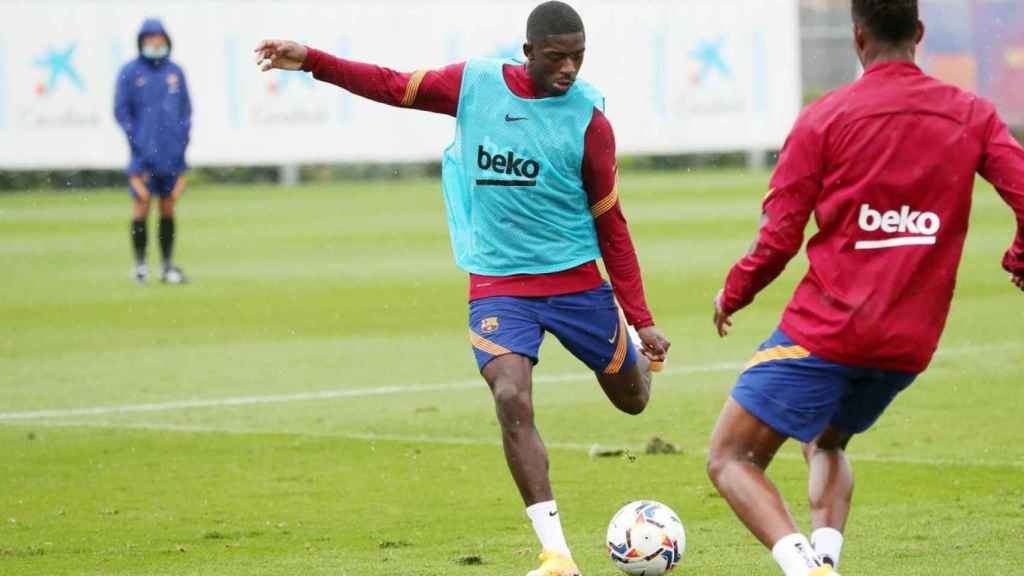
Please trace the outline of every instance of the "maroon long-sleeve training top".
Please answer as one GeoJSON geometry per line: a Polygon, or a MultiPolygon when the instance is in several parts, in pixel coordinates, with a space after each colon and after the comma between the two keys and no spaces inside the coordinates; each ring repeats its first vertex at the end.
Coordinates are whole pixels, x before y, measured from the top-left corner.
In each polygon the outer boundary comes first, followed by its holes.
{"type": "MultiPolygon", "coordinates": [[[[655,324],[646,302],[638,259],[618,198],[614,132],[606,116],[597,108],[586,132],[582,176],[594,219],[602,257],[616,296],[629,323],[639,329],[655,324]]],[[[456,116],[465,64],[460,62],[438,70],[405,73],[378,66],[338,58],[310,47],[303,68],[319,80],[334,84],[354,94],[386,104],[456,116]]],[[[470,274],[470,300],[494,296],[542,297],[586,291],[600,286],[603,281],[596,262],[591,262],[572,269],[551,274],[493,277],[470,274]]],[[[515,94],[524,98],[542,98],[523,65],[509,65],[504,68],[504,80],[515,94]]]]}

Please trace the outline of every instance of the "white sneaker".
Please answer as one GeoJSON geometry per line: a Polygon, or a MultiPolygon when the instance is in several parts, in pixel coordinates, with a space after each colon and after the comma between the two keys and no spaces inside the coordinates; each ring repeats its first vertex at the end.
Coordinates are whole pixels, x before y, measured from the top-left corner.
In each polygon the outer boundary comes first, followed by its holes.
{"type": "Polygon", "coordinates": [[[174,266],[169,266],[164,268],[161,279],[163,283],[174,285],[184,284],[188,283],[188,280],[181,269],[174,266]]]}
{"type": "Polygon", "coordinates": [[[141,285],[145,285],[147,281],[148,277],[148,266],[145,264],[138,264],[134,269],[132,276],[137,283],[141,285]]]}

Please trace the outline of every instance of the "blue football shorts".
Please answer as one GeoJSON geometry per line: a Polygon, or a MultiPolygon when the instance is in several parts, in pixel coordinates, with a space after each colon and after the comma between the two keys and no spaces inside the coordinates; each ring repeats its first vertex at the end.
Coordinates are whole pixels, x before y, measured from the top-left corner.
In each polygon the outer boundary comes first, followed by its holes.
{"type": "MultiPolygon", "coordinates": [[[[140,175],[146,187],[149,191],[152,197],[165,198],[170,197],[178,180],[178,174],[155,174],[145,173],[140,175]]],[[[137,200],[138,196],[133,188],[129,184],[129,191],[132,197],[137,200]]]]}
{"type": "Polygon", "coordinates": [[[536,365],[539,360],[539,350],[546,333],[554,335],[568,351],[592,370],[599,373],[616,374],[631,368],[636,362],[636,351],[628,334],[625,320],[615,301],[611,287],[606,283],[599,287],[585,292],[547,297],[532,298],[499,296],[480,299],[470,303],[469,324],[471,341],[480,371],[494,358],[509,354],[517,354],[528,358],[536,365]]]}
{"type": "Polygon", "coordinates": [[[731,395],[746,410],[779,433],[806,443],[816,439],[828,426],[840,432],[855,434],[867,431],[881,416],[897,395],[913,383],[918,374],[842,365],[821,359],[795,343],[779,329],[762,344],[740,377],[731,395]]]}

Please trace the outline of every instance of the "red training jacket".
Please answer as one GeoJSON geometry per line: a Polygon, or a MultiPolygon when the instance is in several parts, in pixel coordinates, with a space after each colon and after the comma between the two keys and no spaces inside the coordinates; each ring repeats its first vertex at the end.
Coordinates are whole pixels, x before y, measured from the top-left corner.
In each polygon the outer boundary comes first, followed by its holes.
{"type": "Polygon", "coordinates": [[[757,293],[778,276],[801,247],[805,226],[813,212],[819,231],[806,246],[810,268],[784,313],[781,328],[791,339],[818,356],[837,363],[917,373],[928,368],[947,320],[966,234],[976,173],[991,182],[1017,215],[1017,237],[1002,261],[1006,271],[1024,275],[1024,149],[1016,142],[990,102],[929,77],[911,62],[887,62],[870,67],[861,79],[813,103],[801,115],[785,145],[763,206],[765,219],[754,249],[729,272],[722,303],[728,315],[751,303],[757,293]]]}

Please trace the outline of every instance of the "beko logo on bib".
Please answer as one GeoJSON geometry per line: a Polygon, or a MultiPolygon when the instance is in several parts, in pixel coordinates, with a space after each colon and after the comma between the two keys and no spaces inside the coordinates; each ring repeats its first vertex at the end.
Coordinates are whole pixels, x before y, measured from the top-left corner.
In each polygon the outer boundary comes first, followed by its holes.
{"type": "Polygon", "coordinates": [[[480,170],[493,172],[499,175],[511,176],[515,179],[478,179],[476,183],[481,186],[535,186],[537,177],[541,169],[540,165],[534,160],[518,157],[511,151],[504,153],[490,153],[481,145],[478,149],[477,165],[480,170]]]}
{"type": "Polygon", "coordinates": [[[932,212],[915,211],[909,206],[905,205],[898,211],[894,210],[882,212],[871,208],[869,204],[862,204],[858,220],[858,227],[865,232],[875,232],[879,230],[888,234],[910,234],[884,240],[858,241],[854,247],[859,250],[887,248],[902,246],[932,245],[936,243],[936,235],[941,227],[941,221],[938,215],[932,212]]]}

